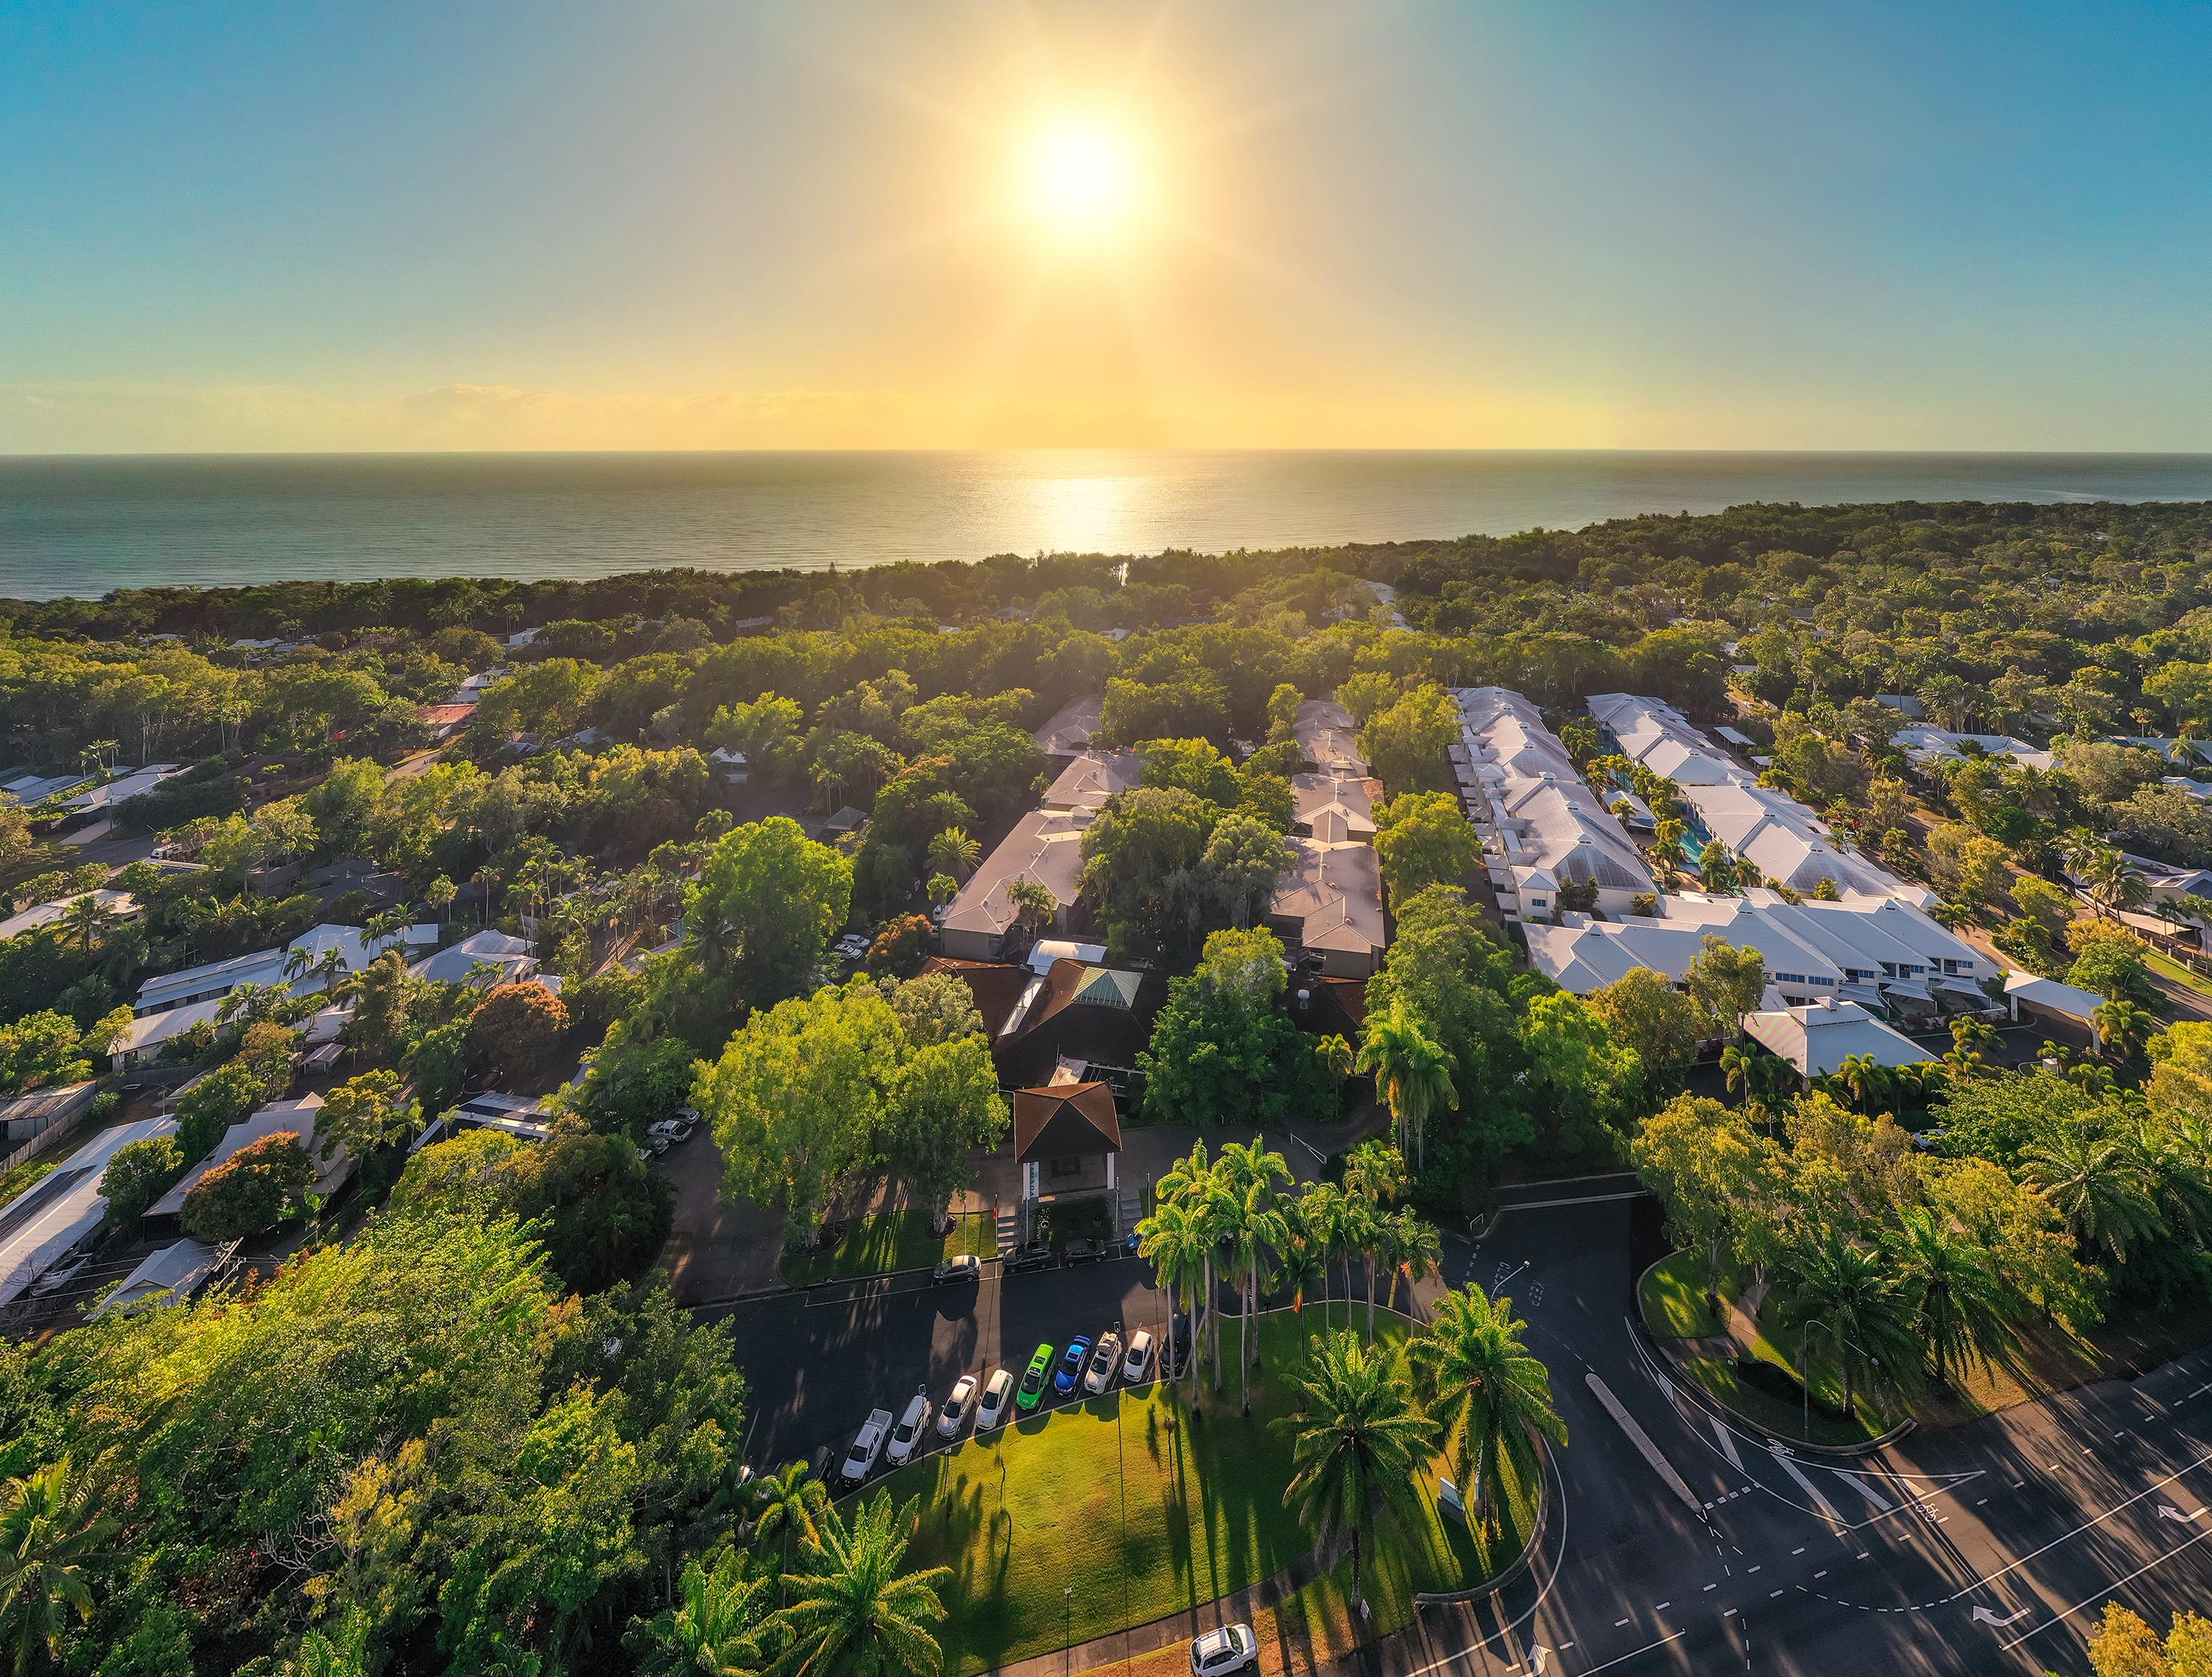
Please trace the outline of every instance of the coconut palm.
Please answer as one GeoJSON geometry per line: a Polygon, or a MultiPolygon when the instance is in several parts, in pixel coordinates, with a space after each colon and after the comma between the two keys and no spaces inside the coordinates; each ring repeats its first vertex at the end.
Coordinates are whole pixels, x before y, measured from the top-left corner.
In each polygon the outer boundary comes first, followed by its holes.
{"type": "Polygon", "coordinates": [[[725,1548],[713,1557],[711,1569],[695,1558],[686,1565],[678,1582],[677,1601],[650,1621],[644,1632],[653,1644],[638,1665],[639,1677],[752,1677],[766,1666],[763,1638],[764,1577],[750,1576],[749,1558],[740,1550],[725,1548]]]}
{"type": "MultiPolygon", "coordinates": [[[[1851,1410],[1858,1363],[1864,1360],[1870,1374],[1879,1368],[1899,1369],[1917,1354],[1911,1333],[1909,1312],[1886,1254],[1855,1243],[1836,1227],[1828,1226],[1790,1250],[1781,1264],[1784,1292],[1802,1331],[1809,1331],[1814,1323],[1834,1338],[1843,1375],[1844,1411],[1851,1410]]],[[[1810,1381],[1810,1369],[1801,1369],[1801,1377],[1810,1381]]]]}
{"type": "Polygon", "coordinates": [[[1352,1075],[1356,1065],[1355,1052],[1342,1034],[1332,1033],[1318,1039],[1313,1046],[1316,1066],[1339,1086],[1352,1075]]]}
{"type": "Polygon", "coordinates": [[[2163,1231],[2148,1172],[2129,1139],[2078,1121],[2051,1125],[2022,1148],[2021,1181],[2043,1195],[2067,1221],[2079,1248],[2085,1251],[2100,1249],[2124,1263],[2130,1249],[2163,1231]]]}
{"type": "Polygon", "coordinates": [[[812,1549],[818,1542],[820,1515],[828,1504],[827,1489],[805,1461],[796,1461],[754,1480],[744,1489],[744,1501],[753,1520],[753,1540],[757,1546],[775,1542],[778,1547],[781,1571],[787,1576],[793,1565],[794,1546],[812,1549]]]}
{"type": "Polygon", "coordinates": [[[2139,908],[2149,896],[2149,885],[2139,866],[2115,847],[2100,846],[2083,856],[2076,870],[2092,902],[2100,914],[2111,919],[2120,911],[2139,908]]]}
{"type": "Polygon", "coordinates": [[[2125,1000],[2108,1000],[2094,1012],[2093,1021],[2100,1050],[2109,1058],[2124,1066],[2132,1064],[2137,1059],[2156,1028],[2156,1018],[2146,1009],[2125,1000]]]}
{"type": "Polygon", "coordinates": [[[112,925],[115,916],[93,895],[88,893],[74,899],[66,912],[63,922],[65,933],[77,941],[81,953],[88,958],[95,942],[112,925]]]}
{"type": "Polygon", "coordinates": [[[84,1570],[116,1527],[99,1512],[97,1488],[74,1473],[67,1455],[29,1474],[0,1485],[0,1631],[4,1631],[18,1677],[30,1671],[40,1656],[56,1656],[69,1611],[88,1620],[94,1606],[84,1570]]]}
{"type": "Polygon", "coordinates": [[[927,846],[926,857],[931,869],[963,879],[973,872],[981,858],[980,843],[963,828],[951,825],[933,836],[927,846]]]}
{"type": "Polygon", "coordinates": [[[1837,1079],[1850,1093],[1853,1103],[1861,1113],[1871,1113],[1889,1086],[1888,1069],[1871,1054],[1860,1053],[1846,1056],[1838,1066],[1837,1079]]]}
{"type": "Polygon", "coordinates": [[[1304,1398],[1298,1412],[1279,1419],[1277,1425],[1292,1432],[1291,1459],[1295,1472],[1283,1499],[1320,1546],[1348,1536],[1352,1551],[1354,1597],[1360,1595],[1365,1534],[1377,1516],[1395,1523],[1408,1520],[1418,1508],[1418,1475],[1430,1449],[1433,1429],[1419,1408],[1399,1352],[1364,1345],[1348,1330],[1327,1339],[1315,1351],[1299,1385],[1304,1398]]]}
{"type": "Polygon", "coordinates": [[[1441,1443],[1459,1484],[1472,1488],[1477,1516],[1494,1527],[1508,1464],[1519,1485],[1532,1486],[1537,1471],[1536,1441],[1540,1437],[1564,1447],[1568,1431],[1553,1403],[1547,1369],[1528,1352],[1522,1337],[1527,1323],[1513,1319],[1510,1297],[1492,1302],[1481,1289],[1471,1285],[1444,1296],[1428,1329],[1409,1343],[1408,1350],[1425,1407],[1442,1431],[1441,1443]]]}
{"type": "Polygon", "coordinates": [[[1654,842],[1650,848],[1650,856],[1663,884],[1671,884],[1686,860],[1687,854],[1685,843],[1685,823],[1670,817],[1658,820],[1656,824],[1654,842]]]}
{"type": "Polygon", "coordinates": [[[1357,1068],[1374,1074],[1377,1089],[1397,1125],[1401,1153],[1410,1148],[1417,1161],[1424,1159],[1425,1124],[1431,1113],[1439,1106],[1457,1109],[1460,1097],[1452,1076],[1457,1066],[1454,1057],[1431,1038],[1419,1020],[1399,1000],[1382,1014],[1369,1016],[1357,1068]]]}
{"type": "Polygon", "coordinates": [[[1700,852],[1697,876],[1702,887],[1707,891],[1718,896],[1734,891],[1738,883],[1737,869],[1725,846],[1716,840],[1708,840],[1700,852]]]}
{"type": "Polygon", "coordinates": [[[1948,1384],[1950,1370],[1971,1360],[1987,1360],[2010,1342],[2010,1298],[1997,1277],[1985,1249],[1956,1230],[1927,1207],[1916,1207],[1903,1213],[1887,1247],[1904,1279],[1904,1292],[1916,1334],[1932,1358],[1934,1376],[1939,1384],[1948,1384]]]}
{"type": "Polygon", "coordinates": [[[912,1503],[895,1509],[887,1492],[879,1492],[872,1501],[854,1507],[849,1522],[832,1505],[819,1520],[819,1544],[810,1554],[817,1570],[790,1579],[795,1599],[769,1621],[775,1629],[791,1637],[790,1645],[773,1666],[777,1677],[938,1677],[942,1655],[932,1629],[945,1615],[937,1589],[953,1576],[948,1568],[902,1571],[912,1527],[912,1503]]]}
{"type": "Polygon", "coordinates": [[[1378,1139],[1370,1139],[1359,1144],[1346,1156],[1342,1179],[1344,1192],[1381,1208],[1395,1204],[1409,1185],[1402,1153],[1396,1148],[1378,1139]]]}
{"type": "Polygon", "coordinates": [[[424,899],[436,913],[441,925],[444,923],[453,904],[459,896],[459,888],[449,877],[441,874],[432,879],[424,890],[424,899]]]}

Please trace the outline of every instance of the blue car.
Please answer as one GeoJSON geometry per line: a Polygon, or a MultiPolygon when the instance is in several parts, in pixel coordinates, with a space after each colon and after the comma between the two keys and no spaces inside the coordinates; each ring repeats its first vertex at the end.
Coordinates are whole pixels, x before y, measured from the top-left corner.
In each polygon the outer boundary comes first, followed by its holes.
{"type": "Polygon", "coordinates": [[[1078,1336],[1066,1347],[1054,1376],[1055,1391],[1063,1395],[1072,1394],[1081,1376],[1085,1361],[1092,1346],[1092,1340],[1088,1336],[1078,1336]]]}

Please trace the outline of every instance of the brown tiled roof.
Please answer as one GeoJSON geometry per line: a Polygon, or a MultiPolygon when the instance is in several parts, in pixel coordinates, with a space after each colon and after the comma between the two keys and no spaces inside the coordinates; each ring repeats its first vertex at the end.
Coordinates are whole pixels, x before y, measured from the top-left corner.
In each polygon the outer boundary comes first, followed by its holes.
{"type": "Polygon", "coordinates": [[[951,972],[967,983],[982,1016],[987,1036],[998,1036],[1026,987],[1030,974],[1021,965],[1006,963],[978,962],[934,955],[923,963],[921,973],[951,972]]]}
{"type": "Polygon", "coordinates": [[[1121,1151],[1121,1134],[1113,1093],[1106,1084],[1096,1081],[1058,1085],[1017,1091],[1013,1101],[1014,1135],[1018,1161],[1025,1164],[1046,1158],[1113,1153],[1121,1151]]]}

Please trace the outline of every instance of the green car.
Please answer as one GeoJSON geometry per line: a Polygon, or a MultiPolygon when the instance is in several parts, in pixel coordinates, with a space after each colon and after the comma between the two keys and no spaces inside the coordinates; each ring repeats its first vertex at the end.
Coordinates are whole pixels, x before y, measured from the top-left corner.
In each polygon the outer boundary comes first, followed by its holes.
{"type": "Polygon", "coordinates": [[[1049,1376],[1054,1358],[1054,1347],[1048,1343],[1036,1347],[1018,1390],[1016,1402],[1017,1409],[1024,1413],[1035,1410],[1039,1404],[1049,1376]]]}

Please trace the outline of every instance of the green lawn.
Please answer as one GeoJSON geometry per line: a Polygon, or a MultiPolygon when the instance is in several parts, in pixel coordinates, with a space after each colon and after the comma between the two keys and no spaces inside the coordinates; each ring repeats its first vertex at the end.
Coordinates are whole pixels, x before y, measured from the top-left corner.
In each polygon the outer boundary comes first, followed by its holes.
{"type": "MultiPolygon", "coordinates": [[[[948,1677],[958,1677],[1100,1636],[1207,1602],[1283,1571],[1312,1547],[1281,1502],[1291,1473],[1287,1437],[1271,1422],[1291,1407],[1288,1383],[1270,1378],[1255,1383],[1254,1416],[1240,1415],[1235,1366],[1240,1325],[1229,1322],[1224,1348],[1224,1390],[1193,1419],[1185,1403],[1186,1387],[1114,1394],[1030,1419],[900,1470],[884,1481],[893,1498],[919,1499],[912,1562],[952,1568],[941,1639],[948,1677]]],[[[1365,1582],[1376,1631],[1407,1621],[1413,1589],[1458,1589],[1486,1576],[1481,1543],[1455,1522],[1438,1522],[1432,1486],[1425,1484],[1421,1528],[1408,1537],[1371,1545],[1365,1582]]],[[[1264,1318],[1261,1355],[1271,1376],[1299,1357],[1299,1325],[1291,1315],[1264,1318]]],[[[1300,1593],[1314,1614],[1344,1613],[1349,1562],[1300,1593]]],[[[1518,1495],[1495,1555],[1500,1566],[1518,1552],[1532,1518],[1530,1498],[1518,1495]]],[[[1403,1335],[1404,1320],[1385,1318],[1378,1326],[1386,1338],[1403,1335]]],[[[1317,1313],[1307,1312],[1307,1329],[1319,1333],[1317,1313]]]]}
{"type": "MultiPolygon", "coordinates": [[[[1722,1322],[1705,1307],[1707,1267],[1701,1255],[1686,1250],[1670,1256],[1646,1273],[1639,1285],[1641,1306],[1646,1325],[1655,1335],[1688,1338],[1711,1336],[1724,1331],[1722,1322]]],[[[1722,1296],[1728,1295],[1729,1278],[1723,1277],[1722,1296]]]]}
{"type": "Polygon", "coordinates": [[[2144,955],[2146,964],[2152,969],[2174,982],[2208,998],[2212,998],[2212,982],[2156,950],[2145,947],[2144,955]]]}
{"type": "Polygon", "coordinates": [[[950,1233],[941,1238],[932,1230],[929,1213],[912,1211],[866,1216],[852,1221],[836,1245],[813,1253],[786,1252],[781,1264],[785,1279],[794,1285],[933,1266],[945,1257],[966,1254],[991,1258],[996,1255],[996,1227],[988,1214],[958,1218],[950,1233]]]}

